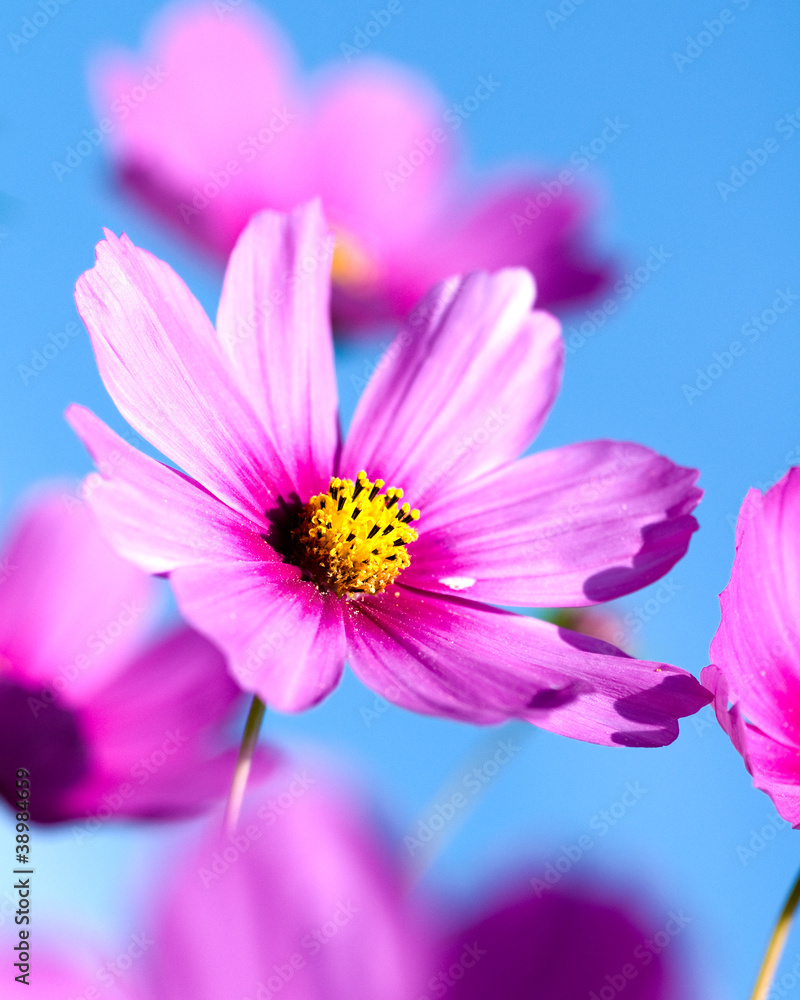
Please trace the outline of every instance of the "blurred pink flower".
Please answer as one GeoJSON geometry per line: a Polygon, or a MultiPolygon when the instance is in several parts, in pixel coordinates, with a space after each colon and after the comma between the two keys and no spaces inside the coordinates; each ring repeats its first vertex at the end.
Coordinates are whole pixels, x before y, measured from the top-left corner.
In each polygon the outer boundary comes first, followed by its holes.
{"type": "MultiPolygon", "coordinates": [[[[171,8],[158,22],[141,58],[124,52],[108,53],[95,74],[96,103],[120,177],[151,207],[206,249],[226,258],[251,215],[263,208],[286,210],[319,195],[339,237],[334,259],[333,322],[353,326],[402,317],[432,285],[451,274],[522,264],[535,274],[542,306],[570,303],[599,292],[609,279],[609,267],[591,255],[584,235],[588,197],[558,179],[527,175],[493,180],[477,192],[465,184],[459,168],[456,136],[464,118],[444,105],[428,84],[405,70],[375,60],[329,69],[311,87],[296,82],[288,47],[275,26],[254,8],[241,7],[222,16],[206,4],[171,8]]],[[[478,79],[469,105],[490,99],[498,84],[491,76],[478,79]]]]}
{"type": "Polygon", "coordinates": [[[682,913],[669,913],[657,921],[652,901],[647,912],[640,897],[635,901],[621,892],[580,881],[570,889],[550,889],[538,899],[533,893],[508,892],[492,901],[483,900],[477,919],[465,924],[463,914],[441,952],[437,972],[427,980],[428,998],[447,996],[452,1000],[485,1000],[490,997],[515,1000],[611,1000],[621,994],[628,1000],[671,1000],[678,996],[688,998],[684,982],[679,989],[677,956],[664,950],[686,925],[682,913]]]}
{"type": "Polygon", "coordinates": [[[700,679],[714,693],[717,718],[744,760],[756,787],[768,793],[783,818],[800,828],[800,613],[797,597],[800,586],[800,468],[794,468],[762,496],[758,490],[750,490],[742,506],[737,524],[736,551],[730,582],[720,597],[722,618],[711,647],[711,665],[705,668],[700,679]]]}
{"type": "Polygon", "coordinates": [[[708,696],[691,674],[670,666],[631,659],[612,645],[487,605],[581,605],[608,600],[657,580],[682,556],[697,525],[690,513],[700,498],[695,474],[638,445],[596,440],[515,460],[533,441],[558,392],[563,354],[558,323],[545,312],[531,310],[535,285],[522,268],[452,280],[436,288],[413,313],[364,391],[345,444],[339,441],[325,255],[313,258],[314,247],[326,246],[327,230],[317,203],[285,216],[267,211],[254,217],[231,255],[215,330],[195,298],[168,265],[112,234],[97,246],[97,265],[79,279],[76,295],[107,388],[125,418],[187,474],[158,463],[123,442],[88,410],[72,406],[68,417],[104,472],[89,499],[117,550],[150,572],[168,574],[187,619],[224,648],[238,683],[281,711],[301,711],[325,697],[339,682],[346,655],[360,679],[391,701],[413,710],[484,724],[520,717],[565,735],[605,744],[664,745],[678,734],[677,718],[698,711],[708,696]],[[422,509],[419,536],[413,527],[419,512],[400,500],[404,489],[422,509]]]}
{"type": "Polygon", "coordinates": [[[147,642],[154,611],[154,584],[145,574],[111,550],[102,538],[86,505],[67,492],[53,488],[28,504],[17,521],[3,554],[0,596],[0,794],[16,807],[15,773],[18,767],[31,771],[30,813],[36,821],[51,822],[83,818],[93,827],[111,817],[174,817],[198,813],[225,794],[233,771],[234,755],[220,752],[219,744],[239,691],[226,672],[223,656],[204,638],[187,627],[176,628],[158,640],[147,642]]]}
{"type": "Polygon", "coordinates": [[[194,848],[183,848],[179,868],[159,888],[153,934],[156,945],[142,962],[141,994],[147,1000],[268,1000],[275,995],[288,1000],[412,1000],[418,996],[430,949],[417,910],[406,893],[402,869],[360,804],[332,788],[328,776],[304,769],[279,771],[274,780],[251,793],[235,835],[224,836],[217,819],[194,848]]]}
{"type": "Polygon", "coordinates": [[[155,920],[147,919],[155,945],[141,963],[140,993],[147,1000],[273,1000],[429,1000],[446,995],[454,1000],[584,1000],[605,1000],[622,992],[630,1000],[667,1000],[688,994],[677,982],[677,938],[687,923],[680,911],[656,915],[652,902],[580,880],[568,889],[551,888],[539,899],[529,885],[480,899],[475,917],[433,895],[410,890],[400,854],[361,805],[313,767],[282,771],[275,781],[252,792],[236,836],[222,836],[217,822],[197,846],[183,849],[178,869],[159,883],[155,920]]]}

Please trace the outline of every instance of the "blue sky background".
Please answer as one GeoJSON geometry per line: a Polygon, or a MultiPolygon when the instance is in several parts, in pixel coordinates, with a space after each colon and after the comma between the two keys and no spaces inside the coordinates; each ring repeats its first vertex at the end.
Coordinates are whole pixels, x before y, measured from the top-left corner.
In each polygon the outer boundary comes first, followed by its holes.
{"type": "MultiPolygon", "coordinates": [[[[464,127],[474,171],[524,161],[558,167],[600,134],[608,117],[627,126],[583,175],[601,205],[595,235],[599,247],[618,256],[623,274],[644,264],[653,248],[663,250],[664,264],[568,357],[563,392],[539,441],[542,448],[600,436],[639,441],[702,471],[701,530],[668,580],[620,602],[621,613],[637,616],[636,652],[699,672],[718,622],[718,595],[730,575],[736,512],[749,486],[765,488],[800,460],[798,397],[800,299],[761,334],[751,324],[783,290],[800,296],[798,169],[800,134],[784,118],[800,108],[797,50],[799,11],[793,4],[754,0],[654,3],[582,1],[558,3],[403,0],[402,9],[370,45],[370,52],[403,61],[429,75],[451,104],[472,93],[480,75],[492,74],[501,85],[464,127]],[[774,150],[741,188],[723,197],[718,185],[770,138],[774,150]],[[690,62],[676,58],[723,8],[732,13],[720,34],[690,62]],[[736,339],[746,348],[724,371],[714,365],[736,339]]],[[[648,897],[653,933],[679,908],[691,919],[675,945],[700,997],[747,997],[770,926],[800,860],[798,836],[779,820],[767,797],[753,789],[741,761],[707,711],[685,722],[677,744],[662,750],[601,749],[519,727],[488,733],[391,709],[373,715],[374,696],[350,677],[327,703],[299,718],[269,717],[265,733],[287,746],[331,748],[377,797],[400,833],[410,830],[451,775],[490,757],[499,738],[519,740],[521,749],[475,800],[472,814],[444,846],[429,877],[455,896],[464,898],[501,871],[516,870],[520,885],[552,863],[635,783],[647,791],[593,846],[565,880],[591,871],[648,897]],[[766,825],[773,839],[752,839],[766,825]]],[[[137,48],[157,2],[117,5],[91,0],[71,0],[16,52],[9,38],[38,7],[30,0],[10,0],[1,14],[0,208],[2,503],[6,516],[17,496],[40,478],[85,473],[89,462],[61,417],[67,403],[80,400],[120,427],[100,382],[83,328],[38,376],[25,382],[18,368],[77,317],[71,295],[76,277],[91,264],[102,227],[123,230],[174,266],[214,314],[221,277],[112,189],[102,145],[60,181],[52,167],[94,122],[85,80],[86,61],[109,43],[137,48]]],[[[115,829],[79,848],[69,830],[37,833],[41,924],[112,939],[129,912],[120,903],[158,866],[164,830],[115,829]]],[[[370,3],[276,2],[269,8],[293,41],[306,71],[342,57],[341,49],[370,18],[370,3]]],[[[343,406],[352,410],[351,372],[360,373],[377,348],[351,347],[341,353],[343,406]]],[[[567,336],[591,320],[582,311],[564,318],[567,336]]],[[[789,942],[787,968],[800,953],[800,931],[789,942]]]]}

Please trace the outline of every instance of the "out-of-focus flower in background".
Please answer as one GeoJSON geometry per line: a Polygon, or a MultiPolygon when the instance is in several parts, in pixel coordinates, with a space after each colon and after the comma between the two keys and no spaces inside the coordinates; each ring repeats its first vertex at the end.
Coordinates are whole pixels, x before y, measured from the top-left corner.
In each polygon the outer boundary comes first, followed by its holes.
{"type": "Polygon", "coordinates": [[[148,910],[136,923],[146,928],[151,945],[120,983],[143,1000],[273,1000],[429,1000],[447,995],[456,1000],[530,1000],[606,1000],[622,992],[635,1000],[668,1000],[689,995],[679,970],[684,949],[676,941],[688,922],[682,910],[658,911],[656,901],[639,892],[635,903],[628,892],[596,879],[575,876],[568,886],[553,886],[538,894],[521,871],[457,904],[412,883],[397,844],[352,792],[317,766],[289,762],[267,781],[251,789],[237,833],[223,836],[216,816],[192,843],[180,844],[180,861],[168,863],[148,910]]]}
{"type": "Polygon", "coordinates": [[[793,468],[763,495],[757,490],[750,490],[742,505],[737,523],[736,552],[730,582],[720,597],[722,620],[711,646],[711,664],[702,671],[701,681],[714,692],[716,716],[742,757],[757,787],[769,794],[783,818],[800,828],[800,583],[800,468],[793,468]]]}
{"type": "MultiPolygon", "coordinates": [[[[276,27],[253,7],[238,6],[219,17],[210,4],[171,7],[159,17],[141,57],[118,51],[106,54],[93,75],[98,118],[115,126],[107,131],[116,170],[127,186],[188,238],[225,259],[252,214],[265,207],[285,211],[318,195],[337,233],[332,304],[334,323],[349,328],[400,318],[438,281],[451,275],[521,265],[536,275],[540,306],[552,307],[582,300],[603,289],[610,276],[609,266],[590,251],[586,235],[589,199],[569,169],[556,176],[521,174],[492,179],[476,189],[465,180],[459,149],[461,116],[446,108],[429,84],[405,69],[376,60],[331,67],[312,82],[298,82],[287,45],[276,27]]],[[[499,85],[492,75],[479,78],[467,106],[491,100],[499,85]]]]}
{"type": "Polygon", "coordinates": [[[671,666],[630,659],[612,645],[489,605],[587,605],[612,599],[659,579],[684,554],[697,524],[690,513],[700,499],[695,473],[639,445],[604,441],[573,445],[516,460],[535,438],[558,392],[563,358],[558,322],[532,307],[536,287],[527,271],[516,269],[446,281],[423,300],[391,346],[361,398],[347,441],[340,449],[328,299],[328,229],[316,202],[287,216],[267,211],[255,216],[237,244],[228,267],[215,329],[182,280],[164,263],[113,234],[97,246],[97,264],[78,281],[76,296],[106,387],[126,420],[187,473],[181,474],[131,448],[87,410],[73,406],[68,417],[105,474],[89,498],[117,549],[149,572],[169,574],[184,615],[225,650],[239,684],[281,711],[301,711],[325,697],[338,683],[346,657],[364,682],[394,703],[413,710],[484,724],[519,717],[568,736],[605,744],[662,745],[677,737],[679,717],[696,712],[709,697],[692,675],[671,666]],[[423,513],[400,504],[404,490],[423,513]]]}
{"type": "Polygon", "coordinates": [[[431,949],[426,937],[423,916],[406,890],[405,872],[384,836],[356,798],[336,787],[329,774],[313,767],[287,765],[270,781],[252,789],[235,835],[223,836],[216,816],[197,845],[182,848],[181,862],[159,887],[151,917],[143,919],[156,943],[138,968],[143,996],[150,1000],[245,1000],[264,1000],[276,996],[293,1000],[406,1000],[419,996],[431,949]]]}
{"type": "MultiPolygon", "coordinates": [[[[224,736],[239,696],[220,652],[198,633],[186,627],[176,627],[159,638],[152,638],[155,582],[111,549],[102,537],[86,504],[76,498],[75,486],[48,487],[23,508],[3,552],[0,595],[0,794],[15,807],[17,799],[13,776],[21,766],[31,771],[30,815],[37,821],[52,822],[82,818],[97,826],[112,817],[169,818],[197,814],[225,795],[233,773],[234,751],[224,749],[224,736]]],[[[257,766],[263,771],[268,765],[263,753],[257,766]]]]}
{"type": "Polygon", "coordinates": [[[615,608],[591,606],[549,609],[542,613],[543,618],[559,627],[584,634],[620,647],[633,656],[632,637],[621,614],[615,608]]]}
{"type": "Polygon", "coordinates": [[[426,998],[448,996],[453,1000],[486,1000],[492,996],[506,1000],[611,1000],[621,994],[628,1000],[688,1000],[687,978],[677,971],[682,965],[679,945],[672,944],[687,924],[686,917],[680,912],[657,913],[655,900],[633,899],[620,890],[579,879],[570,889],[550,888],[538,897],[530,889],[499,894],[493,903],[484,900],[476,919],[465,927],[462,921],[442,948],[437,973],[428,980],[426,998]]]}

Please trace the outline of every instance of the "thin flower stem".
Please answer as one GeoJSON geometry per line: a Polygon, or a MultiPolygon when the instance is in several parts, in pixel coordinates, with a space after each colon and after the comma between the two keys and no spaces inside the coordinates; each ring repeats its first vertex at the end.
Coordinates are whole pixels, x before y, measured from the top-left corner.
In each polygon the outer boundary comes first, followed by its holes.
{"type": "Polygon", "coordinates": [[[779,964],[800,898],[800,875],[799,873],[778,919],[769,942],[752,996],[750,1000],[766,1000],[770,991],[771,985],[779,964]]]}
{"type": "Polygon", "coordinates": [[[266,708],[258,696],[254,696],[249,712],[245,727],[225,812],[224,827],[226,834],[230,835],[235,832],[241,810],[254,753],[266,708]]]}

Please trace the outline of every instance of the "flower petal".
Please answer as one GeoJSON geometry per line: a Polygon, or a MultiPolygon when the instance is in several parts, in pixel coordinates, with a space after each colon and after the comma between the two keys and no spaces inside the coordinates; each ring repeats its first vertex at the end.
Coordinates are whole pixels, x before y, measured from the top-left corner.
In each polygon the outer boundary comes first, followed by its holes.
{"type": "Polygon", "coordinates": [[[476,196],[463,192],[451,200],[414,260],[423,291],[451,273],[467,273],[479,269],[491,270],[522,265],[535,275],[537,287],[537,305],[548,309],[567,303],[576,303],[600,291],[611,281],[612,269],[592,255],[584,229],[590,210],[587,198],[563,186],[558,180],[541,178],[511,183],[498,179],[476,196]],[[559,192],[553,196],[548,193],[546,184],[559,192]],[[537,198],[547,203],[543,209],[536,202],[537,198]]]}
{"type": "Polygon", "coordinates": [[[96,265],[79,279],[76,288],[76,304],[91,336],[101,377],[124,418],[158,449],[236,510],[257,516],[279,492],[288,493],[292,488],[273,446],[258,419],[238,389],[211,324],[197,300],[169,266],[134,245],[124,236],[120,240],[110,233],[98,244],[96,265]]]}
{"type": "Polygon", "coordinates": [[[263,536],[269,525],[257,526],[230,509],[187,478],[136,451],[120,439],[88,411],[72,407],[69,418],[110,478],[92,486],[89,499],[114,544],[127,556],[153,572],[168,572],[183,615],[202,633],[223,649],[229,659],[230,670],[242,688],[256,693],[276,709],[296,712],[317,703],[337,685],[344,665],[345,642],[339,598],[321,594],[301,577],[301,569],[284,562],[263,536]]]}
{"type": "Polygon", "coordinates": [[[380,475],[389,485],[404,488],[413,507],[429,503],[440,493],[516,458],[533,441],[557,394],[562,366],[562,347],[558,322],[548,314],[530,311],[534,290],[532,279],[526,271],[509,269],[494,275],[479,273],[444,283],[423,300],[384,357],[359,402],[342,457],[343,474],[353,477],[362,467],[373,480],[380,475]]]}
{"type": "MultiPolygon", "coordinates": [[[[170,817],[197,814],[225,796],[232,779],[236,755],[233,749],[226,752],[225,730],[241,692],[226,670],[226,662],[220,651],[191,628],[177,628],[150,647],[80,712],[90,754],[92,780],[71,790],[63,806],[66,814],[76,816],[93,814],[106,802],[117,816],[170,817]]],[[[259,759],[259,770],[264,771],[265,760],[259,759]]]]}
{"type": "Polygon", "coordinates": [[[283,769],[248,796],[236,836],[223,836],[218,817],[196,845],[183,848],[184,858],[169,868],[159,886],[154,945],[141,961],[145,995],[153,1000],[285,997],[289,1000],[400,1000],[421,996],[429,949],[415,907],[406,893],[397,861],[391,857],[376,825],[350,797],[333,792],[330,777],[312,766],[283,769]],[[231,942],[235,942],[235,960],[231,961],[231,942]]]}
{"type": "Polygon", "coordinates": [[[782,742],[800,745],[800,587],[800,469],[794,468],[762,497],[756,490],[747,495],[739,517],[737,550],[730,581],[720,598],[722,612],[721,623],[711,645],[711,660],[725,674],[732,702],[738,702],[742,715],[765,733],[782,742]]]}
{"type": "Polygon", "coordinates": [[[441,98],[422,80],[406,70],[376,61],[350,64],[324,76],[317,86],[318,99],[311,128],[313,147],[314,190],[321,195],[327,217],[347,234],[355,238],[381,273],[389,272],[400,247],[407,256],[412,247],[418,246],[445,194],[452,169],[454,141],[441,126],[443,108],[441,98]]]}
{"type": "Polygon", "coordinates": [[[103,538],[87,508],[75,496],[74,488],[65,487],[59,492],[54,486],[29,503],[21,514],[6,546],[0,573],[0,675],[29,688],[55,687],[63,704],[80,705],[121,668],[133,650],[139,646],[154,607],[154,588],[148,577],[114,552],[103,538]]]}
{"type": "Polygon", "coordinates": [[[660,746],[672,742],[678,734],[677,718],[697,712],[711,697],[692,675],[668,665],[632,659],[610,644],[527,617],[456,599],[427,595],[399,587],[348,605],[347,627],[350,664],[361,679],[392,702],[416,711],[485,724],[521,717],[553,732],[603,745],[660,746]]]}
{"type": "Polygon", "coordinates": [[[193,625],[222,648],[228,658],[230,670],[242,688],[255,693],[271,707],[286,712],[301,711],[317,703],[333,690],[341,677],[345,656],[345,639],[340,599],[331,594],[323,595],[311,584],[301,579],[300,569],[288,563],[263,561],[188,566],[175,571],[170,577],[182,612],[193,625]]]}
{"type": "Polygon", "coordinates": [[[288,209],[310,195],[310,171],[303,171],[298,148],[303,143],[301,101],[292,84],[290,60],[286,44],[276,26],[254,6],[242,7],[223,16],[203,5],[174,6],[159,17],[142,58],[119,52],[108,54],[94,72],[97,114],[114,122],[107,136],[124,181],[148,204],[187,235],[224,257],[229,253],[252,212],[265,207],[288,209]],[[135,98],[144,89],[146,100],[135,98]]]}
{"type": "Polygon", "coordinates": [[[230,358],[239,385],[267,429],[303,501],[328,486],[338,442],[337,395],[329,314],[330,262],[333,241],[317,201],[287,216],[264,211],[253,218],[237,243],[227,269],[217,320],[220,339],[230,358]]]}
{"type": "Polygon", "coordinates": [[[638,444],[594,440],[529,456],[441,496],[426,509],[419,524],[420,538],[410,548],[411,564],[403,574],[403,584],[444,594],[463,588],[452,581],[470,581],[468,598],[505,605],[549,607],[583,605],[611,600],[650,584],[665,574],[684,554],[697,523],[689,514],[702,494],[694,485],[696,470],[684,468],[638,444]]]}
{"type": "Polygon", "coordinates": [[[97,516],[103,531],[117,551],[149,573],[167,573],[181,565],[203,562],[227,562],[235,558],[254,559],[260,556],[270,558],[260,533],[268,526],[263,515],[258,523],[231,509],[193,480],[143,454],[123,440],[87,409],[74,405],[67,412],[67,419],[103,472],[90,474],[84,483],[84,495],[97,516]]]}

